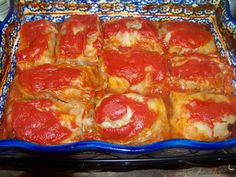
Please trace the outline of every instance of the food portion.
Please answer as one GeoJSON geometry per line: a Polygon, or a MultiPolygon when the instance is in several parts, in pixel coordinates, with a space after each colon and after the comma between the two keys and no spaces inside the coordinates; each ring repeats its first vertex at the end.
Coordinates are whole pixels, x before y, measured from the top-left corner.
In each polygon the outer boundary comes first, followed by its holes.
{"type": "Polygon", "coordinates": [[[235,77],[233,70],[227,62],[227,58],[221,57],[216,48],[215,41],[207,25],[185,21],[166,21],[158,22],[142,18],[115,18],[103,21],[96,15],[72,15],[61,23],[55,23],[45,20],[34,21],[23,24],[20,29],[18,49],[16,53],[17,67],[14,79],[10,87],[0,128],[0,139],[18,139],[44,145],[55,145],[87,140],[98,140],[117,144],[137,146],[175,138],[183,138],[204,141],[220,141],[236,137],[236,98],[233,94],[234,90],[231,82],[235,77]]]}
{"type": "Polygon", "coordinates": [[[52,99],[41,98],[36,100],[12,101],[9,105],[7,113],[7,120],[6,127],[4,131],[4,135],[8,138],[16,138],[28,141],[35,143],[48,145],[68,143],[78,141],[82,139],[82,124],[83,118],[87,115],[89,107],[84,105],[77,101],[71,101],[68,103],[63,102],[58,100],[52,99]]]}
{"type": "Polygon", "coordinates": [[[213,36],[209,30],[206,25],[202,24],[185,21],[167,21],[161,23],[160,28],[159,36],[164,45],[166,49],[169,53],[184,54],[196,53],[205,54],[211,54],[216,52],[216,47],[213,36]]]}
{"type": "Polygon", "coordinates": [[[176,56],[170,59],[170,81],[172,90],[187,91],[200,91],[218,93],[222,93],[231,94],[233,93],[232,82],[233,73],[231,68],[228,65],[224,59],[215,55],[193,54],[189,56],[176,56]]]}
{"type": "Polygon", "coordinates": [[[85,99],[87,100],[91,99],[91,95],[96,91],[98,91],[105,87],[104,80],[102,74],[98,72],[97,67],[85,66],[72,66],[67,64],[53,65],[49,64],[45,64],[34,68],[20,72],[15,79],[14,86],[13,90],[11,94],[16,100],[18,97],[26,99],[30,99],[42,97],[42,98],[47,97],[53,97],[62,100],[66,101],[72,99],[76,99],[81,100],[85,99]]]}
{"type": "Polygon", "coordinates": [[[138,49],[148,50],[151,51],[155,51],[163,55],[163,51],[160,44],[159,45],[158,34],[158,29],[152,21],[141,18],[122,18],[120,19],[112,19],[108,21],[107,21],[103,24],[104,46],[104,48],[109,49],[116,49],[130,47],[138,49]]]}
{"type": "Polygon", "coordinates": [[[172,138],[184,138],[197,140],[204,141],[218,141],[223,140],[229,138],[235,137],[236,121],[236,113],[235,96],[227,96],[216,94],[198,93],[194,93],[190,94],[184,93],[173,92],[170,94],[170,98],[173,110],[170,119],[170,124],[171,128],[172,138]]]}
{"type": "Polygon", "coordinates": [[[56,58],[54,53],[56,41],[57,30],[52,22],[45,20],[39,20],[37,21],[33,21],[26,23],[21,26],[19,34],[20,40],[18,47],[18,49],[16,55],[17,63],[17,67],[21,70],[23,70],[31,68],[40,65],[48,63],[54,63],[56,58]]]}
{"type": "Polygon", "coordinates": [[[57,38],[57,44],[56,51],[57,59],[57,63],[64,63],[75,64],[79,65],[94,64],[98,62],[98,55],[100,50],[102,46],[102,42],[100,25],[100,21],[97,15],[73,15],[63,23],[59,31],[57,38]]]}
{"type": "Polygon", "coordinates": [[[154,52],[142,50],[138,50],[129,48],[124,51],[108,50],[104,50],[102,54],[103,65],[105,72],[109,75],[108,80],[108,88],[110,92],[119,93],[131,92],[135,92],[140,93],[145,95],[162,94],[166,93],[167,89],[168,82],[167,75],[167,60],[164,56],[160,56],[158,52],[154,52]]]}
{"type": "MultiPolygon", "coordinates": [[[[169,131],[166,109],[164,103],[160,97],[156,98],[146,97],[136,94],[108,94],[103,97],[98,103],[95,110],[93,122],[89,124],[95,132],[92,133],[101,140],[108,141],[113,143],[135,145],[145,144],[167,139],[169,131]]],[[[87,132],[91,134],[92,132],[87,132]]]]}

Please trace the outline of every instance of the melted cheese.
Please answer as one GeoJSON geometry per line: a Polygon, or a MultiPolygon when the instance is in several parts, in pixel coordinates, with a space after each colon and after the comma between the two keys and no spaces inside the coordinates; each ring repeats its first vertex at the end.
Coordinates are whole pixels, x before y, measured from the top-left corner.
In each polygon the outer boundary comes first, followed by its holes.
{"type": "Polygon", "coordinates": [[[130,86],[129,82],[125,79],[120,77],[115,77],[111,76],[110,78],[109,76],[108,83],[108,87],[111,92],[116,93],[123,93],[127,91],[130,86]]]}
{"type": "Polygon", "coordinates": [[[115,38],[119,40],[119,43],[121,43],[121,46],[125,47],[129,47],[135,44],[137,40],[140,40],[140,34],[139,36],[138,32],[134,31],[135,32],[123,32],[125,33],[118,32],[115,37],[115,38]]]}
{"type": "Polygon", "coordinates": [[[131,110],[129,106],[127,106],[127,112],[122,118],[118,120],[114,120],[114,121],[109,118],[106,118],[104,122],[100,125],[104,128],[119,128],[128,124],[131,120],[132,114],[133,116],[133,111],[131,110]]]}
{"type": "Polygon", "coordinates": [[[171,33],[169,32],[167,32],[165,36],[164,41],[165,44],[169,44],[171,37],[171,33]]]}
{"type": "MultiPolygon", "coordinates": [[[[158,141],[165,139],[169,136],[169,129],[166,110],[165,105],[162,99],[160,98],[156,98],[146,97],[134,93],[130,93],[126,94],[122,94],[131,99],[141,103],[147,103],[148,109],[151,111],[155,112],[157,116],[155,121],[151,126],[151,127],[143,129],[141,132],[134,137],[128,140],[116,140],[110,139],[107,141],[114,143],[130,145],[137,145],[146,144],[158,141]]],[[[116,120],[112,121],[108,118],[106,118],[104,122],[98,126],[100,126],[106,128],[118,128],[126,125],[131,121],[132,121],[131,117],[132,117],[133,112],[127,105],[127,111],[125,115],[120,120],[116,120]]],[[[102,101],[104,99],[112,95],[110,94],[106,94],[99,102],[96,107],[98,107],[102,101]]]]}
{"type": "Polygon", "coordinates": [[[135,20],[136,21],[127,22],[126,26],[129,28],[135,29],[138,30],[142,28],[142,25],[139,21],[135,20]]]}

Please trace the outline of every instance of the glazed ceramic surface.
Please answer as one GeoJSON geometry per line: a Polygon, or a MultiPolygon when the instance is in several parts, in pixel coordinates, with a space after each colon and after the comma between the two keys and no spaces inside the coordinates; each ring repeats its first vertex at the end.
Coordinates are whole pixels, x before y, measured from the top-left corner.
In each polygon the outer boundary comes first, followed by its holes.
{"type": "MultiPolygon", "coordinates": [[[[19,40],[17,35],[21,24],[34,20],[47,19],[56,22],[62,22],[72,14],[98,14],[101,20],[105,20],[113,18],[132,16],[137,16],[157,21],[170,20],[184,20],[208,24],[216,42],[220,54],[228,59],[231,64],[236,68],[236,22],[230,14],[229,5],[227,0],[143,0],[91,0],[68,0],[64,1],[50,0],[42,0],[35,2],[33,1],[21,0],[17,3],[11,0],[10,9],[8,15],[3,22],[0,22],[0,77],[1,81],[0,90],[0,118],[4,110],[4,106],[10,84],[13,80],[16,66],[16,61],[15,52],[17,48],[19,40]]],[[[18,148],[28,150],[46,152],[70,152],[86,150],[98,150],[125,153],[144,153],[156,151],[164,149],[175,148],[182,148],[204,150],[211,150],[236,147],[236,139],[232,139],[219,142],[204,142],[182,139],[173,139],[154,143],[149,145],[137,146],[126,146],[97,141],[83,141],[70,144],[51,146],[44,146],[18,140],[0,140],[0,149],[7,149],[18,148]]],[[[234,86],[236,86],[236,81],[232,80],[234,86]]]]}

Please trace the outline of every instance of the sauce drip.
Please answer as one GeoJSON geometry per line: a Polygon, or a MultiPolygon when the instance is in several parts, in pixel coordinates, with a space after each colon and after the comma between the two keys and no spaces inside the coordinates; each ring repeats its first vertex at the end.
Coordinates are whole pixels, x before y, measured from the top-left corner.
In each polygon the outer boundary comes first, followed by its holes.
{"type": "Polygon", "coordinates": [[[102,123],[107,119],[113,120],[118,120],[123,118],[123,117],[127,112],[127,106],[128,108],[129,106],[133,113],[129,123],[117,128],[107,128],[101,127],[102,134],[103,138],[108,139],[110,138],[115,139],[127,139],[136,135],[140,132],[145,128],[149,128],[154,122],[156,119],[157,114],[149,110],[146,104],[144,103],[137,102],[123,95],[118,94],[116,95],[112,95],[109,97],[104,99],[96,110],[94,118],[96,123],[100,124],[102,123]]]}
{"type": "Polygon", "coordinates": [[[124,77],[131,84],[136,84],[144,80],[146,74],[145,72],[145,68],[149,66],[153,67],[152,68],[150,72],[151,72],[151,76],[154,81],[157,82],[163,81],[165,79],[167,70],[166,67],[167,62],[165,59],[161,58],[159,54],[155,52],[143,51],[137,51],[133,50],[127,53],[121,53],[116,51],[110,50],[108,50],[103,52],[103,56],[108,72],[110,75],[114,75],[120,77],[124,77]]]}
{"type": "Polygon", "coordinates": [[[48,111],[48,107],[52,106],[54,104],[50,100],[46,99],[40,99],[40,100],[28,102],[14,102],[12,108],[12,126],[16,134],[16,137],[24,140],[41,144],[52,144],[57,143],[67,138],[71,133],[71,131],[61,125],[57,114],[52,111],[48,111]]]}
{"type": "Polygon", "coordinates": [[[19,79],[20,83],[33,92],[38,92],[49,89],[59,89],[66,86],[69,86],[72,80],[77,78],[80,75],[81,71],[77,69],[73,68],[65,67],[57,67],[49,64],[45,64],[25,71],[22,71],[19,75],[19,79]]]}

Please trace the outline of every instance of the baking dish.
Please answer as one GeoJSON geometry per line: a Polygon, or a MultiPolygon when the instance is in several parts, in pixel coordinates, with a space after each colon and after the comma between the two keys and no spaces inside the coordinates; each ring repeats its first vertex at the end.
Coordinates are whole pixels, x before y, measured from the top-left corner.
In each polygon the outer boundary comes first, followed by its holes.
{"type": "MultiPolygon", "coordinates": [[[[18,40],[17,35],[21,24],[29,21],[41,19],[48,19],[57,22],[63,21],[71,15],[76,13],[81,14],[98,14],[101,19],[104,20],[116,17],[131,16],[141,16],[148,19],[161,21],[169,19],[180,20],[186,19],[190,21],[205,23],[209,25],[219,51],[222,56],[228,58],[230,63],[235,67],[236,61],[236,49],[235,45],[236,31],[236,23],[230,14],[227,0],[223,1],[215,0],[210,1],[194,0],[152,0],[146,1],[142,0],[120,1],[98,1],[94,0],[88,1],[63,1],[43,0],[35,2],[33,1],[25,1],[21,0],[16,5],[12,0],[10,11],[6,19],[0,24],[1,44],[0,53],[1,61],[0,66],[1,70],[0,117],[3,114],[5,102],[10,83],[13,81],[16,64],[15,52],[17,48],[18,40]]],[[[219,142],[204,142],[182,139],[173,139],[154,143],[149,145],[137,146],[126,146],[97,141],[82,141],[69,144],[53,146],[43,146],[19,140],[0,140],[0,149],[21,149],[42,152],[74,152],[88,150],[97,150],[122,153],[143,153],[154,152],[160,150],[174,148],[182,148],[204,150],[211,150],[227,148],[233,148],[236,144],[236,139],[232,139],[219,142]]],[[[234,86],[236,82],[233,80],[234,86]]]]}

